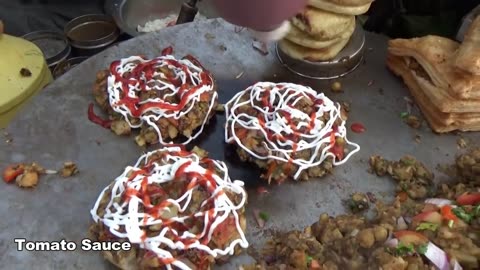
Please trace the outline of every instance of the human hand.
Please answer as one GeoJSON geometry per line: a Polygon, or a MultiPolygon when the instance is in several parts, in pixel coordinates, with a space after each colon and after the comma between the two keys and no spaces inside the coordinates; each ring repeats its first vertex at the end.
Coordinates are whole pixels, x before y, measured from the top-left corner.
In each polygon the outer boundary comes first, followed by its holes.
{"type": "Polygon", "coordinates": [[[262,31],[250,30],[252,33],[253,37],[259,41],[267,43],[268,42],[276,41],[280,40],[286,36],[290,30],[290,25],[289,21],[284,21],[281,25],[273,30],[269,31],[262,31]]]}

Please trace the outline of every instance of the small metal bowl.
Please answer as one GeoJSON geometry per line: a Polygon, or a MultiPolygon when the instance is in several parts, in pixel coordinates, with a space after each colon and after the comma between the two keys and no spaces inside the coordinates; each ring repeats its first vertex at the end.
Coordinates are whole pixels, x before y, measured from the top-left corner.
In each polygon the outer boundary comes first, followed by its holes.
{"type": "Polygon", "coordinates": [[[118,39],[120,32],[112,17],[101,14],[91,14],[78,17],[70,21],[64,28],[64,32],[73,48],[76,55],[83,56],[91,56],[101,51],[114,43],[118,39]]]}
{"type": "Polygon", "coordinates": [[[333,59],[329,61],[316,62],[294,59],[280,49],[277,43],[276,48],[277,56],[282,65],[292,72],[303,77],[314,79],[334,79],[345,75],[351,72],[357,68],[363,60],[365,40],[365,33],[361,25],[357,23],[353,34],[344,49],[333,59]]]}
{"type": "MultiPolygon", "coordinates": [[[[106,13],[112,16],[119,27],[123,32],[133,37],[147,33],[137,31],[137,27],[140,25],[144,26],[146,22],[157,19],[161,19],[171,14],[179,14],[181,7],[185,0],[106,0],[104,7],[106,13]]],[[[211,18],[217,18],[218,16],[213,5],[211,0],[202,0],[197,3],[199,13],[210,19],[211,18]]]]}
{"type": "Polygon", "coordinates": [[[74,57],[62,61],[56,65],[55,69],[53,71],[53,75],[55,79],[56,79],[70,70],[79,64],[89,58],[87,57],[74,57]]]}
{"type": "Polygon", "coordinates": [[[21,37],[38,46],[43,53],[49,68],[52,69],[60,62],[68,58],[71,52],[71,48],[66,37],[61,33],[49,31],[35,31],[27,34],[21,37]]]}

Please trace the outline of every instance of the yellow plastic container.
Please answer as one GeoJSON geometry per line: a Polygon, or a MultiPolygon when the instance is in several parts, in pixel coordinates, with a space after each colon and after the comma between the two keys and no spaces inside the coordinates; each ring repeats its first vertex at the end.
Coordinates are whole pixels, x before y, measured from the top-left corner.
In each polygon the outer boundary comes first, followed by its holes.
{"type": "Polygon", "coordinates": [[[37,93],[53,80],[52,75],[47,65],[43,54],[39,48],[34,44],[23,39],[4,34],[0,34],[0,128],[6,127],[15,115],[21,111],[22,107],[26,105],[31,99],[37,93]],[[30,76],[22,76],[20,71],[23,67],[32,73],[30,76]]]}

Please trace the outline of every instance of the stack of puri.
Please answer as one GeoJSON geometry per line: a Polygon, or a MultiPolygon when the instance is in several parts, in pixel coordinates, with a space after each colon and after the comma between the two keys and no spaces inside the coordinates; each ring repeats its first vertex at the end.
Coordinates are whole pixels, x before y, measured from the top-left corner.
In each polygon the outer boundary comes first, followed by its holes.
{"type": "Polygon", "coordinates": [[[462,44],[444,37],[434,36],[428,36],[410,39],[395,39],[389,41],[387,61],[387,65],[391,71],[402,78],[434,132],[445,133],[457,130],[462,131],[480,131],[480,17],[476,17],[466,34],[462,44]]]}
{"type": "Polygon", "coordinates": [[[294,59],[312,61],[312,62],[327,61],[335,58],[338,54],[347,44],[355,29],[355,16],[367,12],[373,0],[310,0],[307,8],[302,12],[291,19],[291,29],[287,37],[279,42],[279,46],[282,51],[294,59]]]}

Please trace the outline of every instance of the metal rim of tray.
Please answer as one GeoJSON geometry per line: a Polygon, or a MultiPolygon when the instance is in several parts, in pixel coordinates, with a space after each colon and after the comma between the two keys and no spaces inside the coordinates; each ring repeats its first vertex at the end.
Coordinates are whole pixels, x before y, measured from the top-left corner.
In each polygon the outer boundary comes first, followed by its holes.
{"type": "Polygon", "coordinates": [[[355,30],[347,44],[334,59],[328,61],[314,62],[306,60],[299,60],[291,57],[281,50],[277,42],[275,46],[276,55],[281,64],[291,72],[295,74],[306,78],[320,80],[325,80],[338,78],[346,75],[354,71],[362,62],[364,58],[365,42],[365,33],[361,25],[357,22],[355,30]]]}

